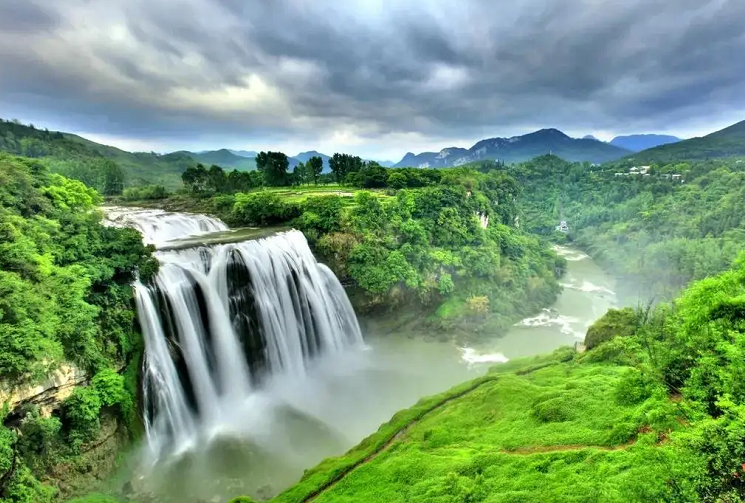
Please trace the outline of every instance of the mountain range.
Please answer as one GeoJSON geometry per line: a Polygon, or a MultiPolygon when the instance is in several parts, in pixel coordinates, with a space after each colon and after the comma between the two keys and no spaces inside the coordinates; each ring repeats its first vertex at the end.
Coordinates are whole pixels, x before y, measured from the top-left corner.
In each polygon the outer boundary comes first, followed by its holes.
{"type": "MultiPolygon", "coordinates": [[[[687,159],[700,159],[735,156],[745,156],[745,120],[724,129],[705,136],[661,145],[639,152],[631,152],[631,148],[639,148],[640,144],[633,141],[654,142],[671,141],[677,138],[660,135],[632,135],[628,137],[619,137],[608,143],[589,137],[574,139],[555,129],[545,129],[521,136],[481,140],[469,149],[450,147],[437,152],[409,153],[398,163],[377,161],[385,167],[404,166],[437,168],[455,166],[486,159],[497,159],[509,163],[524,161],[548,153],[552,153],[569,161],[588,161],[597,163],[623,158],[649,164],[674,162],[687,159]],[[613,144],[627,145],[628,149],[613,144]]],[[[118,148],[100,144],[74,134],[42,130],[14,121],[0,121],[0,151],[32,157],[49,159],[53,169],[67,174],[76,166],[97,165],[104,160],[114,161],[124,172],[126,186],[148,183],[162,184],[171,190],[181,186],[181,172],[199,162],[206,165],[216,164],[226,169],[251,170],[256,168],[254,151],[224,149],[198,152],[181,151],[165,154],[150,152],[128,152],[118,148]]],[[[329,156],[315,151],[308,151],[289,158],[291,169],[315,155],[324,159],[324,173],[329,171],[329,156]]]]}
{"type": "Polygon", "coordinates": [[[618,136],[611,140],[610,144],[620,147],[633,152],[638,152],[659,146],[674,143],[681,141],[681,139],[675,136],[655,134],[634,134],[636,135],[618,136]]]}
{"type": "Polygon", "coordinates": [[[438,152],[408,153],[393,167],[404,167],[437,168],[458,166],[479,160],[499,160],[509,164],[525,161],[541,155],[552,153],[568,161],[585,161],[600,163],[621,158],[630,154],[629,150],[593,139],[585,138],[579,139],[570,137],[561,131],[550,128],[523,135],[506,138],[492,138],[479,141],[469,149],[454,147],[445,148],[438,152]]]}
{"type": "Polygon", "coordinates": [[[741,121],[726,128],[707,135],[660,146],[643,151],[633,155],[633,159],[647,163],[664,163],[687,159],[705,159],[727,157],[745,157],[745,121],[741,121]]]}

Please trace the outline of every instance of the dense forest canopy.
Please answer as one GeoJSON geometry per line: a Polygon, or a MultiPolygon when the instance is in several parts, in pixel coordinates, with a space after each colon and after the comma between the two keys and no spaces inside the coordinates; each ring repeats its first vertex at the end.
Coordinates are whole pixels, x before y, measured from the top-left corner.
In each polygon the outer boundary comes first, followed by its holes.
{"type": "Polygon", "coordinates": [[[632,160],[600,166],[566,162],[554,156],[546,156],[507,169],[521,184],[521,223],[527,230],[559,239],[566,238],[554,230],[561,220],[566,220],[570,227],[568,237],[621,278],[627,301],[644,303],[653,298],[669,298],[691,280],[700,279],[727,269],[745,243],[745,159],[738,158],[654,164],[643,175],[632,160]]]}
{"type": "Polygon", "coordinates": [[[89,386],[78,388],[63,404],[57,416],[45,417],[33,406],[3,412],[4,426],[0,427],[0,501],[18,503],[41,503],[52,500],[56,491],[38,482],[54,464],[75,459],[83,445],[97,434],[100,412],[104,407],[130,422],[136,421],[134,407],[135,381],[127,382],[116,372],[133,363],[135,370],[142,343],[136,329],[131,284],[137,274],[145,280],[157,271],[157,263],[136,230],[102,226],[102,216],[95,206],[103,200],[97,192],[81,183],[47,171],[43,163],[0,153],[0,380],[6,385],[37,384],[62,364],[72,364],[91,378],[89,386]]]}
{"type": "MultiPolygon", "coordinates": [[[[304,232],[313,247],[331,266],[343,282],[354,285],[365,297],[364,306],[371,307],[416,305],[430,313],[428,328],[471,338],[492,331],[502,333],[520,317],[534,312],[554,300],[560,289],[556,280],[564,271],[565,261],[550,250],[547,242],[521,231],[516,225],[518,184],[509,175],[496,172],[486,174],[470,169],[443,170],[390,169],[349,156],[336,156],[331,159],[333,178],[344,174],[345,188],[335,193],[328,191],[316,195],[313,190],[299,200],[291,191],[283,192],[268,188],[270,181],[283,179],[275,171],[286,166],[283,156],[259,155],[261,170],[254,173],[225,173],[218,167],[193,169],[184,173],[185,189],[202,210],[214,213],[231,224],[241,226],[290,225],[304,232]],[[368,187],[387,190],[360,190],[368,187]]],[[[306,183],[311,184],[318,167],[310,171],[306,183]]],[[[318,164],[312,157],[306,165],[318,164]]]]}

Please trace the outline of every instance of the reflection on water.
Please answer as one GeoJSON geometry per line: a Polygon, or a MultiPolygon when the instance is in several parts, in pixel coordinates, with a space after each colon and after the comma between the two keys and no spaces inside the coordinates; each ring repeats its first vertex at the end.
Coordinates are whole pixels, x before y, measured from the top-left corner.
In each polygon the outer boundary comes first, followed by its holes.
{"type": "Polygon", "coordinates": [[[610,307],[616,306],[613,281],[586,254],[566,248],[556,249],[569,260],[564,290],[552,307],[515,325],[505,337],[489,340],[476,347],[460,348],[452,343],[430,342],[407,338],[405,334],[377,337],[373,334],[364,334],[368,348],[325,357],[315,362],[304,380],[284,376],[274,376],[264,389],[253,394],[241,407],[241,424],[231,427],[231,437],[220,437],[203,450],[192,452],[177,461],[160,466],[136,483],[139,491],[156,493],[155,501],[174,502],[224,501],[242,493],[264,498],[274,495],[298,480],[304,471],[328,456],[339,455],[376,430],[398,410],[411,406],[424,396],[441,392],[456,384],[483,374],[488,367],[516,358],[546,353],[584,338],[587,327],[610,307]]]}

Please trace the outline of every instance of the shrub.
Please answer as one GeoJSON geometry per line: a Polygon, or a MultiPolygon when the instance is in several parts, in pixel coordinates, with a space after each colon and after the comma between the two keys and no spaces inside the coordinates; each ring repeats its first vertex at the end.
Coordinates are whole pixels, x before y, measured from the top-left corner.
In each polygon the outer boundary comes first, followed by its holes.
{"type": "Polygon", "coordinates": [[[156,200],[167,198],[169,194],[166,188],[161,185],[146,185],[148,186],[136,187],[131,187],[124,190],[122,196],[126,201],[156,200]]]}
{"type": "Polygon", "coordinates": [[[564,422],[572,419],[572,415],[571,408],[563,397],[557,397],[548,399],[533,406],[532,416],[541,422],[564,422]]]}
{"type": "Polygon", "coordinates": [[[636,311],[631,308],[625,308],[620,310],[610,309],[588,329],[585,339],[585,345],[588,350],[592,349],[618,336],[627,337],[632,335],[636,332],[638,316],[636,311]]]}
{"type": "Polygon", "coordinates": [[[300,215],[300,211],[298,206],[294,204],[285,202],[275,193],[267,191],[261,191],[252,193],[238,193],[235,197],[235,203],[233,209],[234,215],[241,223],[249,225],[274,225],[286,222],[300,215]]]}
{"type": "Polygon", "coordinates": [[[70,397],[65,400],[62,413],[64,424],[67,430],[70,443],[75,449],[85,442],[91,440],[100,427],[99,415],[102,404],[99,395],[93,387],[89,386],[87,387],[79,387],[75,389],[70,397]]]}

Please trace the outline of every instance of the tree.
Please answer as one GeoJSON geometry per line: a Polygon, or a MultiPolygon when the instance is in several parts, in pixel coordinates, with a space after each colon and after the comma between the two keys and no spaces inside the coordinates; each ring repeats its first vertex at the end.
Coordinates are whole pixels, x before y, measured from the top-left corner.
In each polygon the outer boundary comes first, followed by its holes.
{"type": "Polygon", "coordinates": [[[387,183],[388,186],[395,189],[401,189],[407,187],[407,180],[406,175],[400,172],[393,172],[388,176],[387,183]]]}
{"type": "Polygon", "coordinates": [[[288,184],[288,172],[289,162],[287,156],[281,152],[265,152],[261,151],[256,158],[257,170],[263,174],[264,183],[268,186],[284,186],[288,184]]]}
{"type": "Polygon", "coordinates": [[[209,191],[215,193],[219,193],[224,192],[227,188],[227,178],[222,168],[216,165],[212,165],[208,171],[207,174],[206,186],[209,191]]]}
{"type": "Polygon", "coordinates": [[[308,166],[304,163],[301,162],[295,167],[294,171],[295,177],[298,184],[309,183],[308,166]]]}
{"type": "Polygon", "coordinates": [[[182,180],[185,186],[191,189],[192,192],[197,193],[201,193],[205,191],[207,187],[208,178],[209,176],[207,171],[202,164],[199,164],[195,167],[190,167],[186,169],[182,175],[182,180]]]}
{"type": "Polygon", "coordinates": [[[313,182],[317,185],[321,174],[323,170],[323,158],[316,156],[312,156],[306,164],[309,174],[313,182]]]}
{"type": "Polygon", "coordinates": [[[118,195],[122,193],[124,188],[124,181],[125,177],[124,172],[120,166],[111,160],[107,160],[102,163],[101,169],[102,173],[102,178],[101,189],[104,195],[118,195]]]}
{"type": "Polygon", "coordinates": [[[360,157],[347,154],[343,154],[335,153],[329,161],[329,165],[336,181],[339,183],[343,182],[346,176],[351,173],[358,172],[363,168],[364,163],[360,157]]]}

